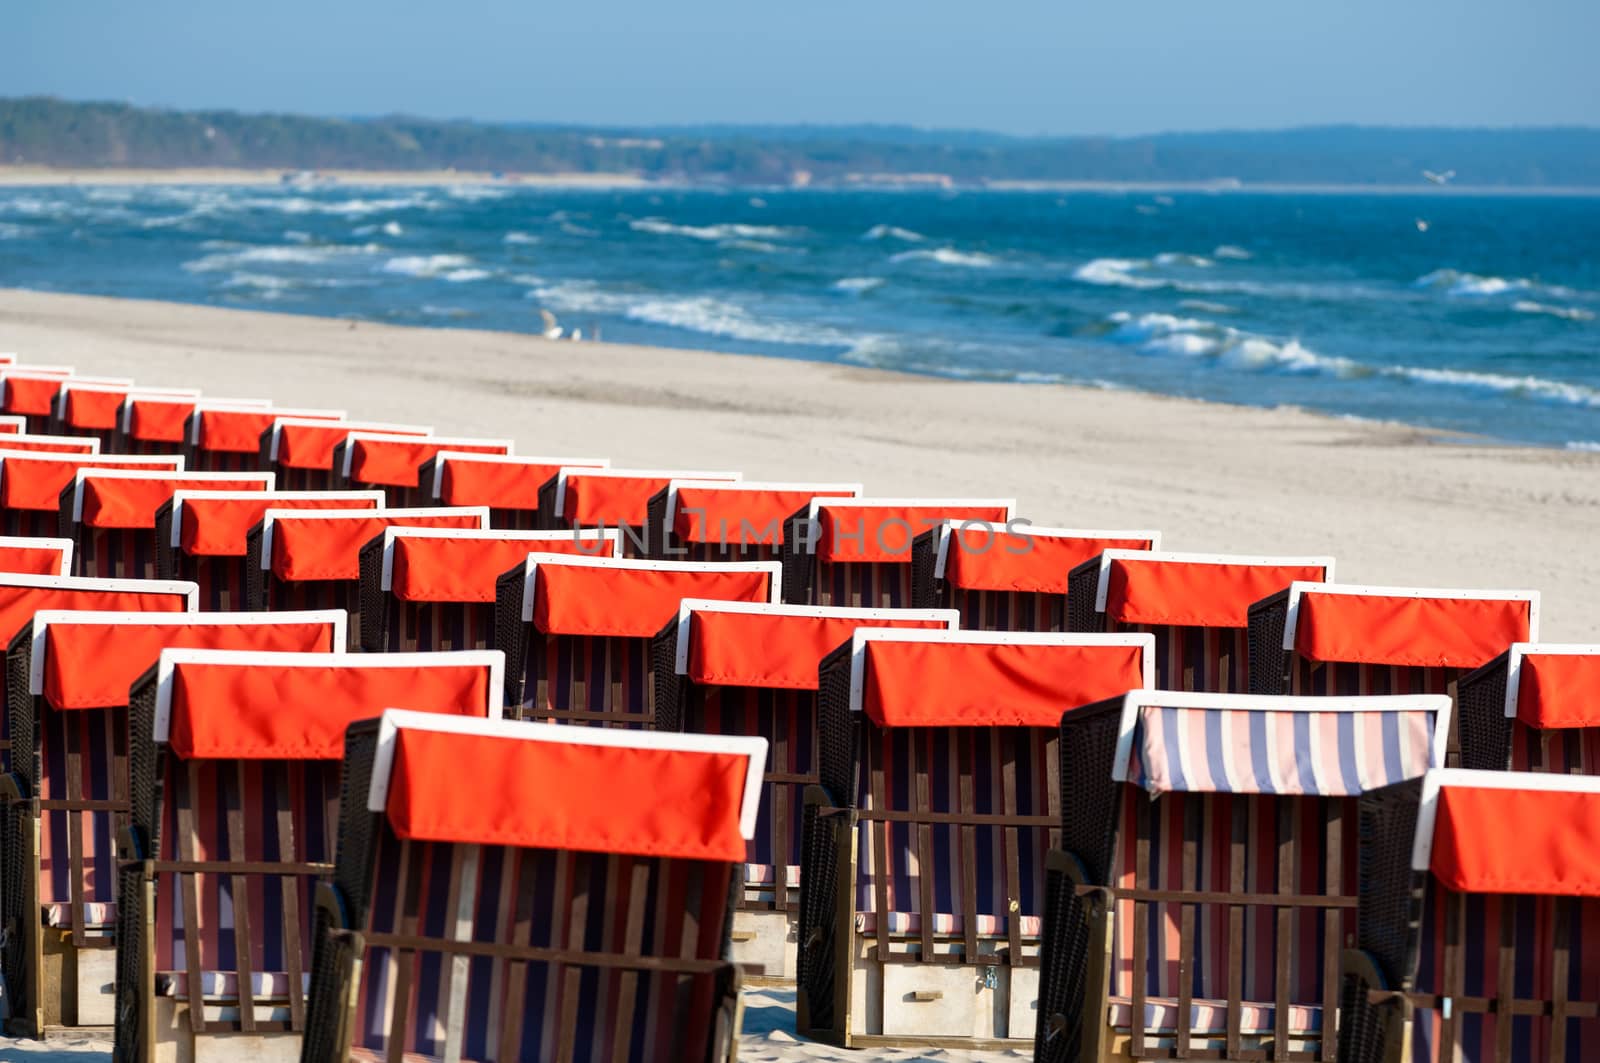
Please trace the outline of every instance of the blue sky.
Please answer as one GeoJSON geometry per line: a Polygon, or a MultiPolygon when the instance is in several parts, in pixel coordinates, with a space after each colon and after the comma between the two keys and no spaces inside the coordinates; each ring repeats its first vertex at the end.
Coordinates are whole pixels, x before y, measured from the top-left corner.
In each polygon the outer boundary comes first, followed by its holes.
{"type": "Polygon", "coordinates": [[[890,122],[1036,133],[1129,133],[1332,123],[1479,125],[1600,123],[1600,66],[1592,54],[1600,33],[1600,2],[1589,0],[818,0],[803,4],[759,0],[587,0],[559,5],[535,0],[466,0],[425,4],[412,0],[277,0],[271,3],[181,0],[8,0],[0,17],[6,40],[0,95],[42,93],[158,105],[337,114],[411,113],[442,117],[610,124],[717,122],[890,122]]]}

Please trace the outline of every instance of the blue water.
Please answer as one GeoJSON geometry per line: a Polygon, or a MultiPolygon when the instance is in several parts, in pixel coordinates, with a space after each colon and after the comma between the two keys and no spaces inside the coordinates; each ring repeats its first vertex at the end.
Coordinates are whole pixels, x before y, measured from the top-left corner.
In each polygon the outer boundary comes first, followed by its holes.
{"type": "Polygon", "coordinates": [[[201,187],[0,189],[0,285],[182,301],[423,325],[539,331],[539,308],[601,338],[878,366],[968,379],[1084,383],[1267,406],[1287,404],[1367,418],[1391,419],[1550,445],[1600,446],[1600,198],[1359,195],[646,190],[558,191],[502,187],[338,187],[314,190],[201,187]]]}

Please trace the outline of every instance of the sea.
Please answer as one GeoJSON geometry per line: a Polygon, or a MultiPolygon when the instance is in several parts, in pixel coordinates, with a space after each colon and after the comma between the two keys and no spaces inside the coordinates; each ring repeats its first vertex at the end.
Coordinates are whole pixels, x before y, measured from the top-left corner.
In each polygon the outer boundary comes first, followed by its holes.
{"type": "Polygon", "coordinates": [[[434,327],[543,332],[542,310],[587,338],[868,366],[955,379],[1134,390],[1267,407],[1294,406],[1352,418],[1391,420],[1549,447],[1600,449],[1600,195],[1475,195],[1459,190],[1377,193],[630,188],[579,190],[492,183],[445,186],[97,186],[0,188],[0,286],[173,301],[434,327]]]}

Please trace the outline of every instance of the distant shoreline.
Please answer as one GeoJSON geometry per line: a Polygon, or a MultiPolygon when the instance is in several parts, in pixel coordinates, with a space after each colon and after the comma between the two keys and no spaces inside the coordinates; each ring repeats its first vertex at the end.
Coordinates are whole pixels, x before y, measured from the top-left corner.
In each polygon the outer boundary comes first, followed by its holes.
{"type": "MultiPolygon", "coordinates": [[[[277,169],[65,167],[0,165],[0,187],[127,186],[164,185],[275,186],[314,189],[325,184],[342,186],[379,185],[408,186],[468,185],[573,189],[637,188],[769,188],[773,185],[660,180],[624,173],[532,173],[499,174],[483,171],[427,170],[347,170],[304,171],[314,179],[302,182],[285,180],[299,171],[277,169]]],[[[939,187],[917,180],[897,181],[894,174],[882,174],[870,181],[817,183],[808,187],[818,191],[874,191],[888,193],[925,190],[1045,193],[1098,192],[1153,193],[1469,196],[1522,197],[1600,197],[1600,186],[1472,186],[1257,183],[1210,180],[1185,182],[996,180],[939,187]]]]}
{"type": "Polygon", "coordinates": [[[566,173],[501,175],[493,173],[446,170],[390,171],[334,170],[303,171],[316,179],[299,183],[284,179],[302,172],[282,169],[182,168],[109,168],[0,165],[0,187],[90,185],[254,185],[316,188],[321,182],[342,185],[417,185],[490,184],[512,186],[595,188],[648,186],[655,182],[624,173],[566,173]]]}

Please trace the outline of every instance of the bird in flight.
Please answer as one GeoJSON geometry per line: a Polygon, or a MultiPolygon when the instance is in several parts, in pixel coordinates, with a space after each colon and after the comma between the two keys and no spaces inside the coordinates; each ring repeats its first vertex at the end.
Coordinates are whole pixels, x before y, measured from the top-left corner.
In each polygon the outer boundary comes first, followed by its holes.
{"type": "Polygon", "coordinates": [[[1443,186],[1449,183],[1456,175],[1456,171],[1450,170],[1438,172],[1425,169],[1421,171],[1423,177],[1428,181],[1439,186],[1443,186]]]}

